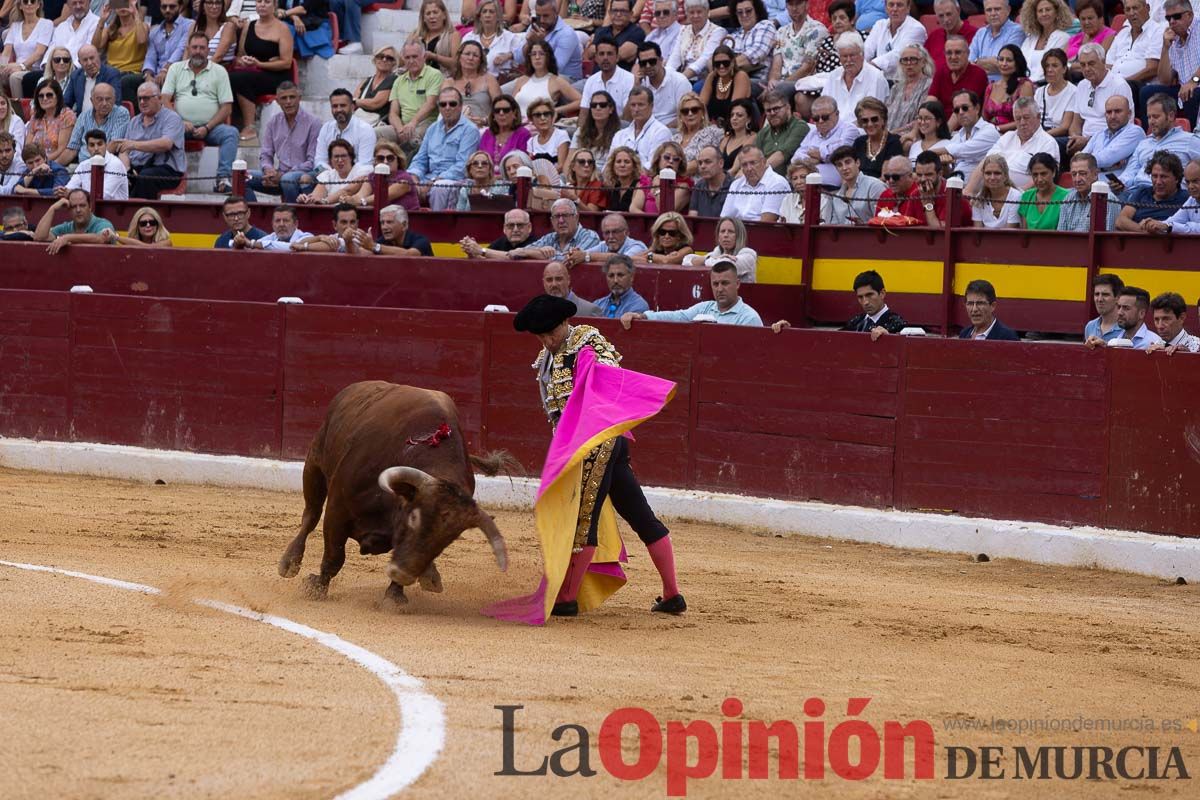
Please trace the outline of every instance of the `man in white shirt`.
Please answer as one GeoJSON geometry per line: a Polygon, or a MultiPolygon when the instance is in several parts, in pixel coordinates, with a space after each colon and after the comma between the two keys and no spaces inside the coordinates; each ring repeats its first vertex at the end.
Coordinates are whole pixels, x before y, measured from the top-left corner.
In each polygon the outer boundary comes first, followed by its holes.
{"type": "Polygon", "coordinates": [[[721,215],[738,218],[747,221],[776,222],[779,218],[780,207],[785,197],[791,193],[791,187],[787,179],[768,167],[766,159],[761,149],[747,145],[740,154],[742,175],[731,184],[721,215]]]}
{"type": "Polygon", "coordinates": [[[632,73],[618,66],[618,48],[615,40],[607,36],[596,41],[594,48],[594,57],[596,69],[585,82],[580,101],[579,123],[581,127],[590,115],[591,99],[596,92],[605,91],[612,97],[616,107],[615,112],[618,117],[622,114],[630,91],[634,85],[634,78],[632,73]]]}
{"type": "Polygon", "coordinates": [[[104,157],[103,200],[128,200],[129,183],[126,167],[120,159],[107,151],[107,136],[102,130],[94,129],[85,133],[84,138],[88,156],[81,158],[66,186],[56,188],[55,197],[66,197],[70,190],[78,189],[91,190],[91,158],[98,155],[104,157]]]}
{"type": "Polygon", "coordinates": [[[857,33],[848,31],[838,36],[835,43],[841,66],[829,72],[821,95],[831,97],[837,102],[838,109],[846,109],[848,113],[853,113],[859,101],[868,96],[886,102],[890,92],[886,78],[880,70],[864,60],[863,42],[857,33]]]}
{"type": "Polygon", "coordinates": [[[25,165],[17,148],[15,138],[7,131],[2,131],[0,135],[0,195],[11,195],[15,187],[20,181],[26,171],[25,165]]]}
{"type": "Polygon", "coordinates": [[[660,56],[665,63],[673,58],[677,48],[681,31],[683,26],[678,22],[676,5],[674,0],[654,0],[652,27],[644,41],[657,44],[660,49],[660,56]]]}
{"type": "MultiPolygon", "coordinates": [[[[1029,160],[1036,152],[1045,152],[1057,161],[1060,156],[1057,141],[1041,128],[1040,117],[1036,102],[1033,98],[1023,97],[1014,102],[1013,117],[1017,127],[1001,136],[987,154],[998,154],[1004,157],[1008,165],[1010,178],[1015,188],[1023,190],[1033,185],[1029,171],[1029,160]]],[[[977,165],[963,191],[969,197],[977,192],[982,180],[981,170],[977,165]]]]}
{"type": "Polygon", "coordinates": [[[653,116],[655,100],[653,91],[646,87],[638,85],[631,90],[626,105],[631,124],[623,128],[614,135],[610,151],[622,146],[628,147],[637,152],[642,163],[647,168],[650,164],[654,153],[660,145],[672,139],[670,130],[653,116]]]}
{"type": "Polygon", "coordinates": [[[679,72],[691,81],[700,81],[708,70],[712,55],[724,36],[724,29],[709,19],[709,4],[707,0],[685,0],[685,14],[688,24],[683,27],[673,55],[668,61],[668,69],[679,72]]]}
{"type": "Polygon", "coordinates": [[[808,173],[819,172],[823,186],[840,187],[841,177],[831,158],[833,152],[843,146],[852,144],[862,131],[850,123],[840,120],[837,102],[831,98],[822,96],[813,101],[811,110],[814,123],[792,157],[791,163],[804,165],[808,173]]]}
{"type": "Polygon", "coordinates": [[[977,166],[1000,138],[1000,133],[994,124],[980,118],[981,108],[980,99],[973,91],[965,90],[955,93],[951,110],[955,115],[958,125],[948,144],[934,147],[933,151],[940,156],[944,165],[951,167],[952,171],[966,178],[971,176],[977,166]]]}
{"type": "MultiPolygon", "coordinates": [[[[909,14],[909,0],[886,0],[885,5],[886,18],[878,21],[874,24],[865,42],[864,51],[865,58],[877,68],[881,70],[887,78],[894,79],[897,75],[900,53],[908,45],[923,45],[927,36],[927,32],[923,24],[909,14]]],[[[879,98],[886,101],[886,96],[879,98]]]]}
{"type": "Polygon", "coordinates": [[[48,71],[51,54],[58,47],[65,47],[71,54],[74,66],[79,68],[79,51],[86,44],[91,43],[95,31],[100,21],[98,16],[90,12],[89,0],[68,0],[67,5],[69,16],[61,23],[56,26],[50,45],[47,49],[42,61],[43,69],[48,71]]]}
{"type": "Polygon", "coordinates": [[[1109,69],[1105,62],[1104,47],[1096,43],[1082,45],[1079,51],[1078,60],[1084,79],[1077,85],[1074,104],[1075,117],[1070,129],[1068,144],[1068,153],[1078,152],[1086,146],[1091,137],[1103,131],[1107,126],[1105,114],[1106,104],[1109,98],[1119,96],[1127,100],[1129,107],[1133,108],[1132,94],[1126,80],[1109,69]]]}
{"type": "Polygon", "coordinates": [[[675,127],[679,102],[682,96],[692,91],[692,86],[685,76],[677,72],[666,69],[666,62],[655,43],[648,40],[639,45],[638,63],[635,71],[638,84],[650,88],[654,93],[655,104],[654,117],[667,127],[675,127]]]}
{"type": "Polygon", "coordinates": [[[1164,24],[1150,21],[1148,0],[1132,0],[1124,4],[1124,12],[1127,19],[1126,23],[1114,38],[1105,59],[1112,71],[1131,82],[1144,83],[1156,77],[1162,43],[1164,24]]]}
{"type": "Polygon", "coordinates": [[[1166,348],[1169,354],[1179,351],[1194,353],[1200,352],[1200,338],[1188,333],[1184,327],[1186,315],[1186,302],[1182,296],[1175,292],[1163,292],[1151,300],[1152,319],[1156,332],[1163,342],[1150,344],[1146,349],[1150,351],[1166,348]]]}
{"type": "Polygon", "coordinates": [[[328,159],[328,148],[330,143],[336,139],[344,139],[354,147],[356,164],[372,165],[377,135],[370,125],[354,115],[354,97],[347,89],[339,88],[332,91],[330,95],[330,108],[333,119],[329,120],[323,124],[319,132],[315,152],[314,170],[318,173],[331,168],[328,159]]]}
{"type": "Polygon", "coordinates": [[[238,231],[230,242],[233,249],[244,249],[283,252],[292,252],[291,244],[311,238],[311,234],[302,231],[297,228],[297,219],[295,210],[292,206],[281,205],[274,208],[272,219],[273,232],[257,240],[248,239],[243,231],[238,231]]]}

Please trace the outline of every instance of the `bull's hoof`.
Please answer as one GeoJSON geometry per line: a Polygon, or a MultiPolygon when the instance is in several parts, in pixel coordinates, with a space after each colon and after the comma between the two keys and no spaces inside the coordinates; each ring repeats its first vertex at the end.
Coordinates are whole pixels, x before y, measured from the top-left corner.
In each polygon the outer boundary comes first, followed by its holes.
{"type": "Polygon", "coordinates": [[[303,591],[308,598],[314,600],[323,600],[327,597],[328,584],[323,582],[318,574],[311,574],[304,579],[302,585],[303,591]]]}
{"type": "Polygon", "coordinates": [[[440,574],[436,570],[432,570],[423,575],[419,579],[419,583],[422,589],[429,592],[440,593],[444,590],[440,574]]]}
{"type": "Polygon", "coordinates": [[[280,561],[278,565],[278,571],[281,577],[288,578],[293,578],[298,574],[300,566],[300,561],[292,559],[286,554],[280,561]]]}
{"type": "Polygon", "coordinates": [[[385,591],[385,599],[389,600],[397,606],[402,606],[407,605],[409,601],[404,592],[404,588],[400,585],[393,582],[389,585],[385,591]]]}

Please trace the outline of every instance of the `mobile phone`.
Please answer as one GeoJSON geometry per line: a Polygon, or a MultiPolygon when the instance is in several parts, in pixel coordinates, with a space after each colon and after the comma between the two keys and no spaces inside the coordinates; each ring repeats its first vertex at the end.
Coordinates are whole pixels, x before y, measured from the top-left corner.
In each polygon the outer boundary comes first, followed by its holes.
{"type": "Polygon", "coordinates": [[[1109,182],[1116,183],[1120,183],[1120,182],[1116,174],[1112,172],[1105,173],[1105,177],[1109,182]]]}
{"type": "Polygon", "coordinates": [[[130,0],[110,0],[110,10],[120,10],[130,8],[130,0]]]}

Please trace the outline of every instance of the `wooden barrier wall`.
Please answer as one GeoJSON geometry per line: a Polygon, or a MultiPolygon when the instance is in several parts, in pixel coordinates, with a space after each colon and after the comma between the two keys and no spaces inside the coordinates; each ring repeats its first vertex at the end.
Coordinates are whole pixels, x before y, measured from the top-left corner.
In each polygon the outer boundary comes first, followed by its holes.
{"type": "MultiPolygon", "coordinates": [[[[634,465],[647,484],[728,491],[761,496],[1071,524],[1093,524],[1189,536],[1200,536],[1200,412],[1194,402],[1200,383],[1195,357],[1084,349],[1078,346],[887,337],[873,344],[867,335],[797,330],[782,333],[699,324],[638,323],[628,332],[610,320],[599,324],[624,355],[626,366],[676,380],[680,391],[664,413],[638,429],[634,465]]],[[[383,379],[443,389],[457,400],[469,445],[476,450],[506,447],[536,476],[549,438],[530,365],[538,349],[532,337],[512,332],[511,315],[401,309],[362,309],[0,290],[0,435],[301,459],[332,395],[354,380],[383,379]]]]}

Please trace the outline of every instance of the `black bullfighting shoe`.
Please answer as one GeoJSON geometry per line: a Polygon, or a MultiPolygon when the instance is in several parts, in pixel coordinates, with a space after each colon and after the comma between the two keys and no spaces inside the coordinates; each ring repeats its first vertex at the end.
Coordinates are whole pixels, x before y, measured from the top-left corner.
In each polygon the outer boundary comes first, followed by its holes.
{"type": "Polygon", "coordinates": [[[578,616],[578,602],[574,600],[570,601],[556,602],[553,607],[551,613],[552,616],[578,616]]]}
{"type": "Polygon", "coordinates": [[[685,600],[682,594],[678,594],[664,601],[662,597],[656,598],[656,601],[652,607],[651,611],[657,613],[666,613],[679,615],[685,612],[687,608],[685,600]]]}

